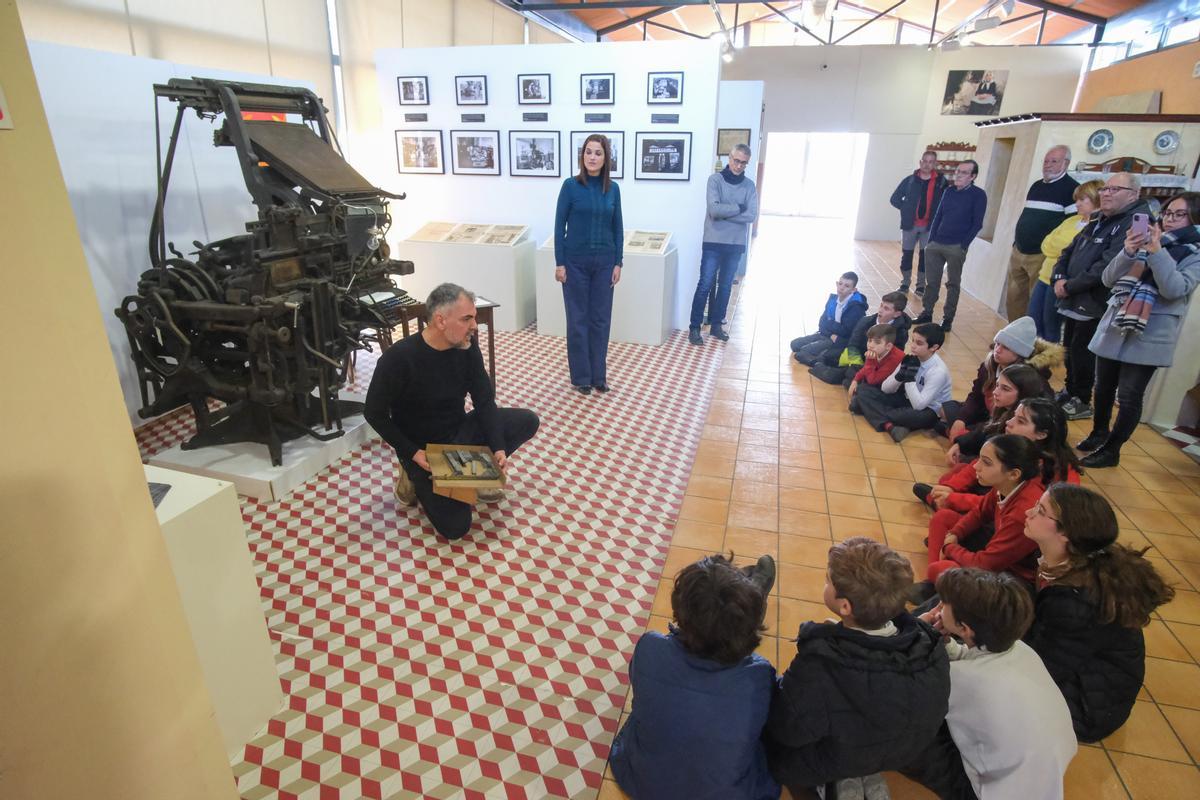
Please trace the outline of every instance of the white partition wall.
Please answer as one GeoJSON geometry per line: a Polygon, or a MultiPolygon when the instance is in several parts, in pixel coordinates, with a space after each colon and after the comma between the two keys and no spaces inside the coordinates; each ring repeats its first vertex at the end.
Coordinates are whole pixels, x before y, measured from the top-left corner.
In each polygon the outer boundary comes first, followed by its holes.
{"type": "MultiPolygon", "coordinates": [[[[704,183],[713,169],[720,59],[717,42],[614,43],[379,50],[376,54],[384,128],[366,141],[356,140],[351,151],[361,155],[369,178],[389,191],[408,193],[408,200],[393,204],[394,226],[390,238],[394,251],[404,258],[404,239],[428,220],[529,224],[533,241],[542,242],[552,233],[555,206],[562,180],[574,172],[573,153],[561,161],[559,178],[514,177],[510,175],[509,130],[557,131],[566,152],[572,131],[622,131],[625,135],[625,176],[619,180],[625,218],[646,229],[671,231],[678,253],[679,275],[671,305],[673,327],[684,327],[698,271],[705,200],[704,183]],[[500,131],[500,175],[453,175],[447,162],[444,174],[401,174],[398,170],[394,131],[406,129],[442,131],[444,160],[449,162],[450,130],[500,131]],[[691,132],[690,181],[636,180],[633,176],[637,132],[691,132]],[[660,71],[684,72],[682,104],[648,104],[647,73],[660,71]],[[583,105],[580,101],[580,74],[612,73],[615,83],[615,102],[610,105],[583,105]],[[518,78],[522,74],[550,74],[550,103],[537,105],[518,105],[518,78]],[[456,101],[455,76],[487,75],[488,105],[459,106],[456,101]],[[428,105],[400,105],[397,77],[422,75],[428,79],[428,105]],[[679,114],[679,123],[652,124],[652,114],[679,114]],[[589,124],[584,122],[587,113],[611,114],[611,122],[589,124]],[[524,113],[547,113],[546,122],[523,122],[524,113]],[[463,123],[461,114],[484,114],[484,123],[463,123]],[[405,113],[427,114],[426,122],[405,122],[405,113]]],[[[416,263],[417,274],[437,265],[416,263]]]]}

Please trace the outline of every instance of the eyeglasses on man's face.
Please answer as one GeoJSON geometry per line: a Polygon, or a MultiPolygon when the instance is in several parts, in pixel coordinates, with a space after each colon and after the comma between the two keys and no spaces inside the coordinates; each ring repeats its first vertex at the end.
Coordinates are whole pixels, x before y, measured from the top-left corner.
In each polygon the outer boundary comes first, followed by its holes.
{"type": "Polygon", "coordinates": [[[1120,191],[1135,191],[1132,187],[1124,186],[1106,186],[1099,189],[1099,192],[1103,194],[1108,194],[1120,191]]]}
{"type": "Polygon", "coordinates": [[[730,157],[730,165],[746,166],[748,163],[748,159],[740,159],[730,157]]]}

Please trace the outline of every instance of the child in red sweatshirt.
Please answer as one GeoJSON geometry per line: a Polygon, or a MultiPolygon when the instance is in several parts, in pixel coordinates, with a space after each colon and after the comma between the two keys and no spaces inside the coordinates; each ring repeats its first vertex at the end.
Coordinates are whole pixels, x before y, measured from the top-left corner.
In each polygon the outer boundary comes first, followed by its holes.
{"type": "Polygon", "coordinates": [[[856,374],[849,388],[848,401],[851,412],[859,413],[854,400],[859,385],[863,383],[874,386],[880,387],[885,379],[896,370],[904,356],[903,350],[895,346],[897,335],[897,328],[890,324],[878,324],[867,330],[867,351],[864,356],[864,365],[856,374]]]}

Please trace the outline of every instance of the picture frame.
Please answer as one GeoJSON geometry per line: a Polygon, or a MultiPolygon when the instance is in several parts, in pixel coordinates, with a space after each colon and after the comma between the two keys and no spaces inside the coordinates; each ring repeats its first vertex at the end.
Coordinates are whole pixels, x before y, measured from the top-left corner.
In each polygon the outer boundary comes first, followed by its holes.
{"type": "Polygon", "coordinates": [[[580,105],[615,105],[615,73],[586,73],[580,75],[580,105]]]}
{"type": "Polygon", "coordinates": [[[457,106],[486,106],[488,102],[487,76],[482,75],[455,76],[455,94],[457,106]]]}
{"type": "Polygon", "coordinates": [[[732,148],[739,144],[745,144],[750,145],[751,128],[719,128],[717,138],[716,145],[717,149],[716,154],[718,157],[730,155],[732,148]]]}
{"type": "Polygon", "coordinates": [[[400,106],[414,106],[429,105],[428,76],[397,76],[399,102],[400,106]]]}
{"type": "Polygon", "coordinates": [[[579,162],[579,156],[584,142],[588,136],[594,133],[602,134],[609,138],[610,148],[610,178],[619,179],[624,177],[625,148],[624,131],[587,130],[585,131],[570,131],[570,138],[571,145],[569,153],[572,159],[569,163],[571,172],[575,171],[579,162]]]}
{"type": "Polygon", "coordinates": [[[509,158],[510,164],[509,175],[516,177],[559,177],[561,173],[561,133],[557,130],[509,130],[509,158]]]}
{"type": "Polygon", "coordinates": [[[499,130],[450,130],[450,161],[452,174],[461,175],[500,175],[501,171],[499,130]]]}
{"type": "Polygon", "coordinates": [[[681,70],[671,72],[649,72],[647,82],[647,103],[652,105],[671,104],[683,104],[683,88],[684,74],[681,70]]]}
{"type": "Polygon", "coordinates": [[[551,103],[551,76],[548,72],[539,74],[521,74],[517,75],[518,87],[518,105],[542,105],[551,103]]]}
{"type": "Polygon", "coordinates": [[[690,181],[690,164],[692,140],[692,132],[649,131],[635,133],[635,148],[634,179],[639,180],[653,180],[690,181]]]}
{"type": "Polygon", "coordinates": [[[395,130],[398,172],[410,174],[445,174],[442,130],[428,129],[426,130],[395,130]]]}

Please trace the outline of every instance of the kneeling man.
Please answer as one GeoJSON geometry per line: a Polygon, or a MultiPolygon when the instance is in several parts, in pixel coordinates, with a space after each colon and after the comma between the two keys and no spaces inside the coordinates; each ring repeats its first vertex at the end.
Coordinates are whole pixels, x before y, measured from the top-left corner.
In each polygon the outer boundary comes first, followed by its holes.
{"type": "MultiPolygon", "coordinates": [[[[427,325],[419,335],[406,337],[385,351],[378,360],[368,392],[364,415],[369,424],[396,450],[400,464],[395,496],[407,506],[419,502],[436,531],[447,539],[462,538],[470,528],[473,508],[468,504],[434,493],[425,448],[429,443],[488,445],[500,470],[507,471],[508,457],[535,434],[540,424],[537,415],[528,409],[497,408],[493,385],[484,367],[482,353],[474,334],[477,330],[475,295],[456,284],[444,283],[433,290],[426,301],[427,325]],[[469,393],[474,409],[467,414],[463,399],[469,393]]],[[[501,499],[500,491],[489,497],[480,492],[482,501],[501,499]]]]}

